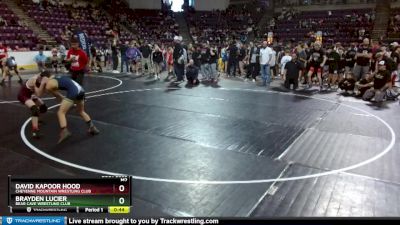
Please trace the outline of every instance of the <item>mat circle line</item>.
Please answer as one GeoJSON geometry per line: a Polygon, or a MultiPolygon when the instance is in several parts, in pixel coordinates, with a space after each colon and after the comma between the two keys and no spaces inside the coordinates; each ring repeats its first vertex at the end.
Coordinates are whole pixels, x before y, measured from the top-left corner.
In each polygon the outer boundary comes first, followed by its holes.
{"type": "MultiPolygon", "coordinates": [[[[43,156],[51,160],[64,165],[78,169],[90,172],[107,175],[115,176],[128,175],[132,177],[132,179],[157,182],[188,184],[206,184],[210,185],[237,184],[253,184],[290,181],[300,180],[320,177],[340,173],[361,167],[379,159],[385,155],[393,149],[396,139],[396,135],[392,127],[385,121],[381,118],[365,110],[356,107],[331,100],[317,97],[293,93],[285,93],[277,91],[267,90],[258,90],[234,88],[220,88],[220,90],[225,90],[229,91],[233,90],[240,91],[270,93],[285,95],[289,95],[309,98],[319,100],[336,104],[356,110],[360,111],[373,117],[385,125],[391,133],[391,139],[389,145],[381,152],[373,157],[359,163],[339,169],[332,170],[324,172],[307,175],[283,178],[269,179],[245,180],[231,180],[225,181],[221,180],[195,180],[173,179],[169,179],[149,177],[132,175],[97,169],[72,163],[50,155],[39,149],[30,143],[25,134],[25,130],[30,120],[30,118],[25,121],[21,128],[20,134],[23,141],[30,149],[43,156]]],[[[159,90],[165,90],[162,88],[153,88],[151,89],[137,89],[114,92],[104,93],[87,97],[88,99],[98,97],[112,95],[135,92],[139,92],[159,90]]],[[[49,109],[59,106],[59,104],[50,107],[49,109]]],[[[178,88],[167,88],[168,90],[175,89],[180,89],[178,88]]]]}
{"type": "MultiPolygon", "coordinates": [[[[94,77],[98,77],[103,78],[110,79],[118,81],[118,84],[108,88],[92,91],[85,93],[88,94],[92,94],[107,91],[114,89],[122,85],[123,83],[123,81],[117,78],[104,76],[91,76],[94,77]]],[[[1,101],[0,104],[4,104],[19,103],[19,101],[17,100],[13,100],[11,101],[1,101]]],[[[46,98],[42,98],[42,100],[51,100],[56,98],[54,97],[48,97],[46,98]]]]}

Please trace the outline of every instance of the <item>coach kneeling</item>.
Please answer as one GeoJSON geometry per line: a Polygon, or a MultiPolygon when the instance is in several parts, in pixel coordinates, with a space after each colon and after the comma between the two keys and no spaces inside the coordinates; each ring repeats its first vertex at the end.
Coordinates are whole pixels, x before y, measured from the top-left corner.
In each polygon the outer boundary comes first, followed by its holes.
{"type": "Polygon", "coordinates": [[[198,85],[199,83],[198,77],[199,69],[199,68],[194,65],[194,63],[193,59],[191,59],[188,64],[186,70],[186,76],[188,83],[188,84],[193,85],[198,85]]]}
{"type": "Polygon", "coordinates": [[[390,73],[386,69],[385,61],[380,61],[378,64],[378,71],[374,76],[373,87],[365,92],[362,98],[366,101],[372,101],[374,98],[374,101],[379,103],[385,101],[386,91],[391,85],[391,78],[390,73]]]}
{"type": "Polygon", "coordinates": [[[286,63],[283,74],[284,78],[284,86],[288,89],[290,89],[290,85],[293,84],[293,88],[294,90],[297,89],[298,85],[298,81],[300,73],[302,69],[301,64],[297,61],[297,57],[296,53],[292,53],[292,60],[286,63]]]}

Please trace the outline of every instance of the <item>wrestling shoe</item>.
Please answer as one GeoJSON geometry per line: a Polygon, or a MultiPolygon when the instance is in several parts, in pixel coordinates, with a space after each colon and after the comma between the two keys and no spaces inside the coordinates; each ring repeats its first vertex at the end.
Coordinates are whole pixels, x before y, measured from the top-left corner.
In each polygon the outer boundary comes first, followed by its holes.
{"type": "Polygon", "coordinates": [[[41,135],[42,136],[39,130],[34,130],[36,131],[32,131],[32,138],[36,139],[40,139],[41,135]]]}
{"type": "Polygon", "coordinates": [[[100,132],[95,126],[91,126],[88,130],[88,133],[91,135],[96,135],[100,133],[100,132]]]}
{"type": "Polygon", "coordinates": [[[58,143],[59,144],[71,136],[71,134],[68,130],[67,128],[66,128],[62,130],[60,134],[60,137],[58,143]]]}

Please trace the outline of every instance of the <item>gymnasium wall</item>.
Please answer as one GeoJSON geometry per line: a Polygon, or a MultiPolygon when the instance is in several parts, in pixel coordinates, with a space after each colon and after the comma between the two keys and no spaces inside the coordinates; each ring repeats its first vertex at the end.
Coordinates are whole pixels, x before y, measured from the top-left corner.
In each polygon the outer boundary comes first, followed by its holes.
{"type": "Polygon", "coordinates": [[[221,10],[225,10],[229,5],[230,0],[198,0],[194,1],[194,8],[199,11],[210,11],[218,9],[221,10]]]}
{"type": "Polygon", "coordinates": [[[244,4],[249,2],[249,0],[230,0],[230,4],[232,5],[239,4],[244,4]]]}
{"type": "MultiPolygon", "coordinates": [[[[38,53],[38,51],[27,51],[25,52],[8,52],[9,56],[9,57],[13,56],[17,62],[18,68],[30,69],[34,69],[37,68],[36,63],[34,60],[34,58],[38,53]]],[[[51,51],[46,51],[42,52],[48,57],[51,57],[51,51]]]]}
{"type": "MultiPolygon", "coordinates": [[[[295,9],[301,11],[322,11],[337,10],[356,9],[374,8],[375,6],[375,4],[348,4],[346,5],[316,5],[302,6],[298,6],[292,7],[295,9]]],[[[278,12],[281,12],[283,8],[281,7],[276,7],[275,10],[276,14],[278,12]]]]}
{"type": "Polygon", "coordinates": [[[161,9],[161,1],[159,0],[127,0],[128,4],[129,4],[130,8],[135,9],[161,9]]]}
{"type": "MultiPolygon", "coordinates": [[[[348,0],[348,4],[343,5],[329,5],[325,4],[317,5],[297,6],[292,7],[300,11],[322,11],[327,10],[325,11],[332,10],[353,9],[354,9],[375,8],[376,4],[377,3],[365,3],[361,4],[360,5],[359,0],[348,0]]],[[[400,1],[391,3],[391,8],[396,8],[400,7],[400,1]]],[[[277,13],[282,11],[282,7],[275,7],[275,12],[277,13]]]]}

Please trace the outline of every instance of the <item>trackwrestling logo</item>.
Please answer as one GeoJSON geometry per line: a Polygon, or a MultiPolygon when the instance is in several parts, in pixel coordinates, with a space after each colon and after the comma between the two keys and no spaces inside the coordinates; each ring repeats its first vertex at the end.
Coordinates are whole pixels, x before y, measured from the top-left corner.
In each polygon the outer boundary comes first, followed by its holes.
{"type": "Polygon", "coordinates": [[[53,216],[47,217],[34,217],[22,216],[18,216],[16,217],[2,217],[4,223],[2,224],[15,225],[31,225],[40,224],[44,225],[47,224],[60,225],[64,225],[64,217],[51,217],[53,216]]]}

